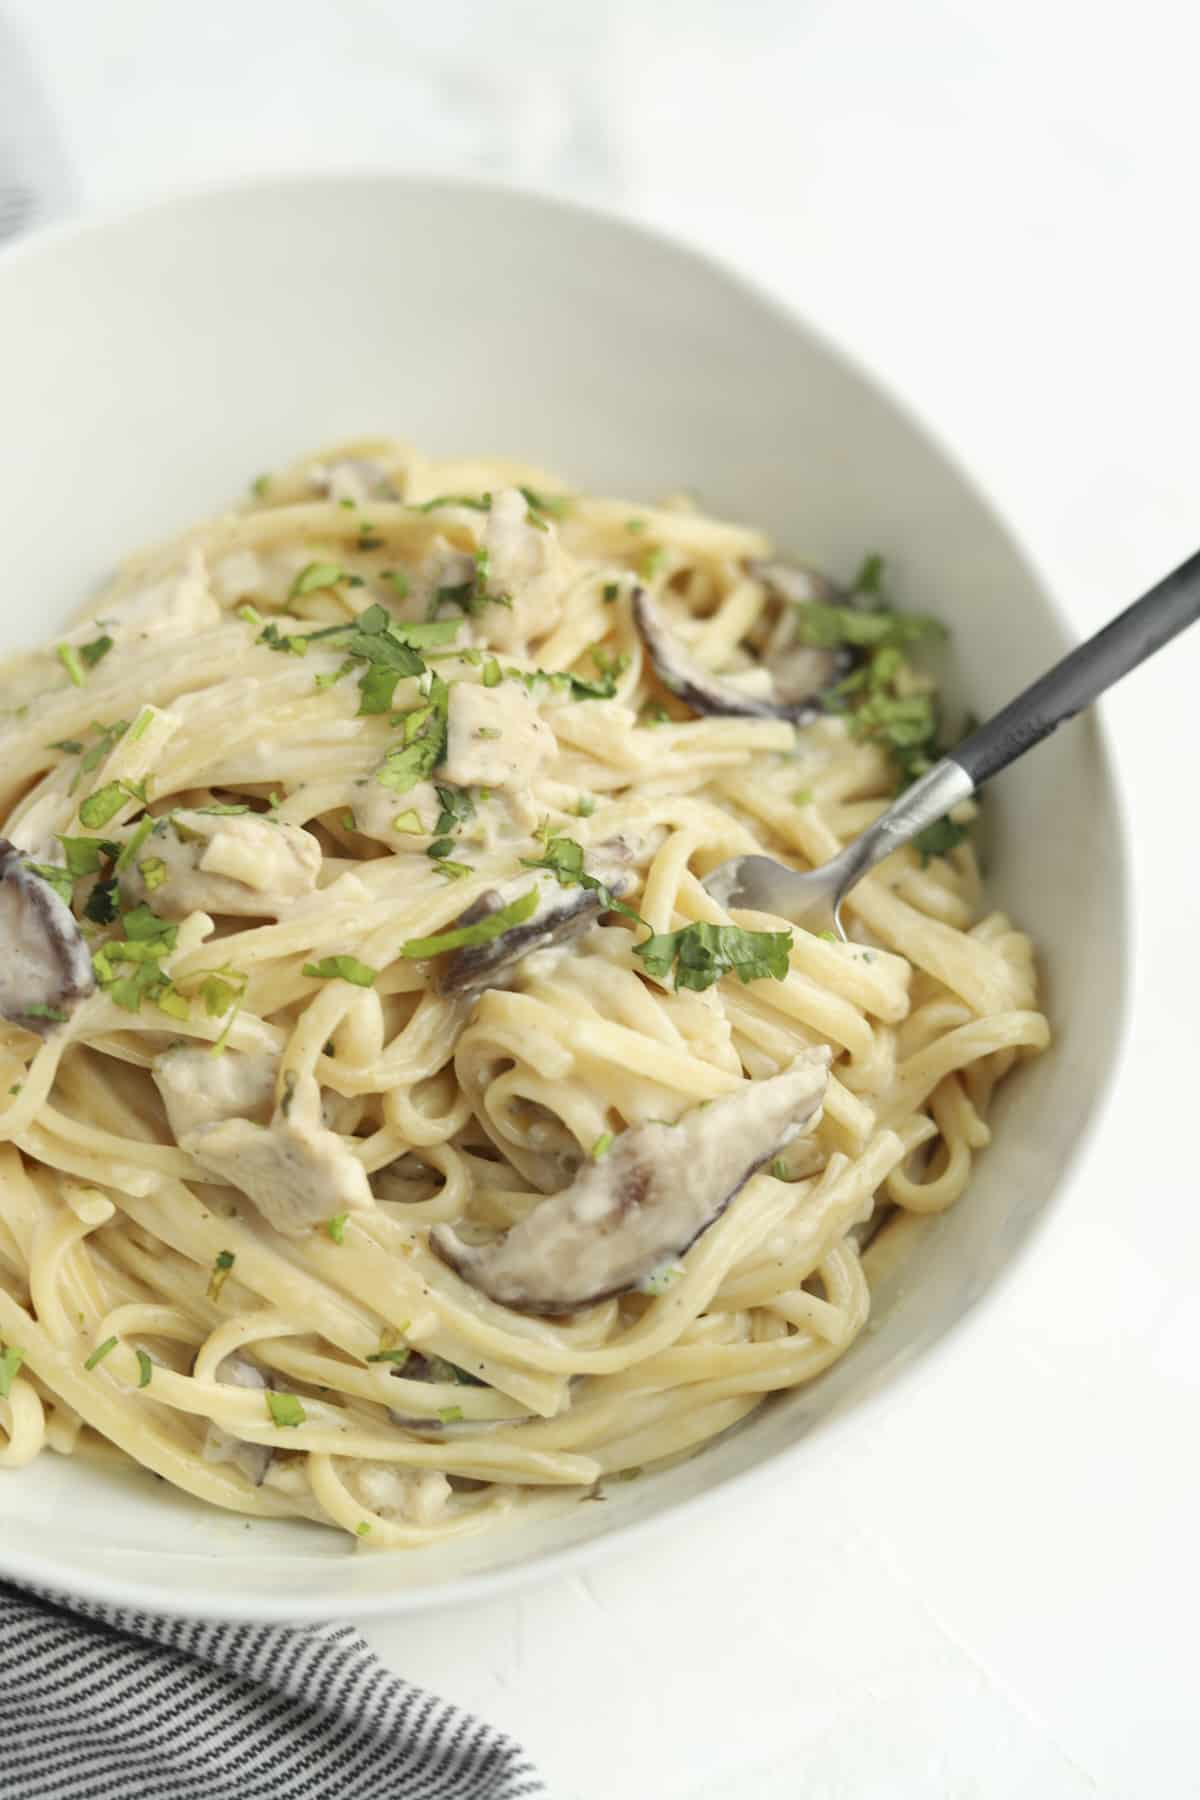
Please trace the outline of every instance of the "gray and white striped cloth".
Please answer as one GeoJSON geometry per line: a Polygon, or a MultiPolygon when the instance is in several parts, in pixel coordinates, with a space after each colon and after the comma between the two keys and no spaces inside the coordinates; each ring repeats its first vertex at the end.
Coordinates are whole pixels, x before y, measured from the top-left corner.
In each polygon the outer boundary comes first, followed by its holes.
{"type": "MultiPolygon", "coordinates": [[[[391,1674],[348,1622],[300,1628],[206,1623],[152,1616],[0,1583],[0,1800],[525,1800],[548,1790],[517,1744],[477,1719],[391,1674]]],[[[72,183],[52,123],[23,52],[0,17],[0,241],[54,216],[69,207],[72,183]]]]}
{"type": "Polygon", "coordinates": [[[386,1669],[351,1625],[337,1622],[304,1628],[208,1623],[149,1616],[0,1583],[0,1793],[4,1800],[526,1800],[549,1792],[519,1746],[477,1719],[404,1681],[386,1669]]]}

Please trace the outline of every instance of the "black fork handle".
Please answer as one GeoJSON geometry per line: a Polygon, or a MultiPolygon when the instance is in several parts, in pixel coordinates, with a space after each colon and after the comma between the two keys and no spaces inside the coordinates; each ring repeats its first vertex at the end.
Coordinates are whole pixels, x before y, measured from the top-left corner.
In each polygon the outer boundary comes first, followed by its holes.
{"type": "Polygon", "coordinates": [[[1200,552],[1196,553],[1108,624],[1069,654],[952,749],[950,755],[977,788],[1084,708],[1200,617],[1200,552]]]}

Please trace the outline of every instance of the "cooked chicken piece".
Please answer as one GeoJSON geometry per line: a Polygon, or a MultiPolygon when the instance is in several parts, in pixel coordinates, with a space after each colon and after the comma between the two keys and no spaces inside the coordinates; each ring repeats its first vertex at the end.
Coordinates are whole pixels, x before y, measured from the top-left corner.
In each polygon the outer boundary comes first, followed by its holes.
{"type": "Polygon", "coordinates": [[[94,641],[98,634],[108,634],[118,647],[122,641],[142,641],[155,638],[186,637],[219,624],[222,610],[211,588],[204,558],[199,550],[190,551],[182,570],[120,599],[104,603],[103,612],[71,630],[63,641],[76,645],[94,641]]]}
{"type": "Polygon", "coordinates": [[[273,1110],[279,1058],[268,1052],[245,1054],[228,1049],[214,1057],[211,1046],[178,1045],[155,1058],[151,1071],[166,1109],[169,1124],[176,1143],[199,1128],[233,1119],[245,1119],[267,1126],[273,1110]]]}
{"type": "Polygon", "coordinates": [[[486,605],[478,622],[488,642],[502,649],[514,649],[547,635],[559,622],[563,596],[575,565],[560,544],[553,524],[545,520],[545,530],[531,522],[526,500],[517,488],[495,492],[482,539],[487,559],[487,594],[512,603],[486,605]]]}
{"type": "Polygon", "coordinates": [[[147,898],[160,916],[177,920],[197,911],[238,916],[281,916],[291,902],[315,891],[321,863],[321,850],[317,839],[301,827],[249,812],[230,814],[181,809],[158,825],[146,843],[141,856],[121,876],[122,895],[127,905],[147,898]],[[152,892],[146,888],[140,865],[157,858],[166,865],[166,874],[152,892]]]}
{"type": "Polygon", "coordinates": [[[247,1196],[270,1226],[286,1235],[301,1236],[317,1224],[341,1212],[369,1210],[375,1203],[366,1172],[346,1141],[321,1123],[321,1094],[316,1080],[308,1077],[294,1084],[266,1126],[243,1118],[228,1118],[195,1127],[178,1138],[179,1147],[206,1169],[247,1196]]]}
{"type": "Polygon", "coordinates": [[[447,752],[443,768],[446,780],[455,785],[522,789],[535,779],[556,751],[556,738],[525,689],[516,681],[506,680],[491,688],[470,681],[456,681],[449,687],[447,752]]]}

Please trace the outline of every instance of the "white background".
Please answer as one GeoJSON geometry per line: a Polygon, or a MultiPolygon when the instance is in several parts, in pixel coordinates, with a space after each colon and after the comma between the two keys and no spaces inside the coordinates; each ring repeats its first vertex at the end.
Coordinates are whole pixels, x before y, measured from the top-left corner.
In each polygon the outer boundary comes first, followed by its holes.
{"type": "MultiPolygon", "coordinates": [[[[364,164],[482,171],[597,199],[702,242],[777,289],[877,369],[960,451],[1022,533],[1080,628],[1092,628],[1200,540],[1197,56],[1200,28],[1190,3],[1043,0],[548,0],[469,5],[449,0],[7,0],[61,120],[84,206],[109,206],[243,171],[364,164]]],[[[1134,677],[1108,706],[1128,803],[1139,899],[1134,1023],[1116,1102],[1031,1256],[984,1314],[863,1430],[844,1433],[730,1516],[687,1524],[683,1541],[616,1557],[594,1573],[445,1617],[367,1628],[382,1653],[407,1675],[479,1710],[524,1740],[547,1771],[555,1800],[803,1800],[1200,1795],[1196,1537],[1200,1348],[1195,1121],[1200,971],[1195,938],[1200,850],[1200,631],[1134,677]],[[800,1481],[823,1531],[801,1537],[790,1523],[800,1481]]]]}

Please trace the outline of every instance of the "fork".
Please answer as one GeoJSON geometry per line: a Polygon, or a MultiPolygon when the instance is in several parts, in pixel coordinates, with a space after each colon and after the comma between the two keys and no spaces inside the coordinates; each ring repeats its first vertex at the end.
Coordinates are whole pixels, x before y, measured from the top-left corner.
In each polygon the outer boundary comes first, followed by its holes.
{"type": "Polygon", "coordinates": [[[762,854],[748,854],[727,861],[709,874],[702,885],[720,905],[765,912],[817,929],[830,927],[846,942],[840,910],[847,894],[863,876],[1042,740],[1200,617],[1200,554],[1196,553],[972,732],[906,790],[876,821],[828,862],[808,872],[798,872],[762,854]]]}

